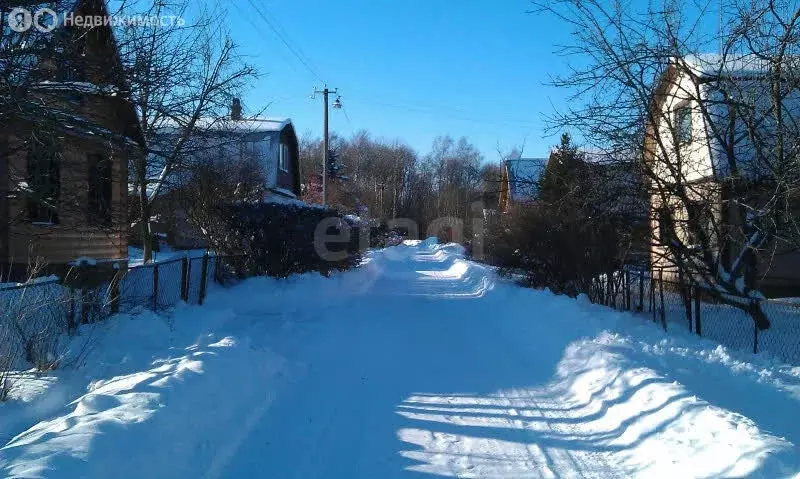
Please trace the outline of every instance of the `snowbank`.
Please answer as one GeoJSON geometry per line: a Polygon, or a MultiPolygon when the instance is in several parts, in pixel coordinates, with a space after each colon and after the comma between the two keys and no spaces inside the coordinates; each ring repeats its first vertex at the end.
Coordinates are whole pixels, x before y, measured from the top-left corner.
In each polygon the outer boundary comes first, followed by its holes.
{"type": "Polygon", "coordinates": [[[405,477],[416,472],[444,477],[790,477],[800,473],[800,424],[794,419],[800,407],[800,370],[757,356],[735,352],[687,333],[667,333],[640,317],[542,291],[524,289],[499,279],[490,268],[465,260],[461,246],[425,240],[369,253],[362,268],[325,278],[313,273],[282,280],[255,277],[229,290],[212,290],[205,307],[179,307],[171,316],[123,316],[83,331],[74,341],[76,353],[90,333],[98,339],[81,369],[68,369],[30,381],[15,393],[15,400],[0,406],[0,475],[61,478],[140,477],[405,477]]]}
{"type": "Polygon", "coordinates": [[[26,377],[12,393],[12,401],[0,404],[0,475],[19,477],[200,477],[217,467],[214,460],[221,460],[247,433],[247,423],[258,420],[270,407],[276,381],[284,369],[284,360],[263,344],[258,336],[250,336],[247,329],[234,326],[235,314],[227,307],[212,308],[182,307],[170,318],[147,313],[136,316],[122,315],[108,322],[81,329],[80,335],[73,340],[70,359],[77,359],[87,344],[92,353],[81,359],[82,368],[68,367],[51,375],[37,377],[32,373],[20,373],[26,377]],[[146,459],[139,452],[147,448],[146,459]]]}

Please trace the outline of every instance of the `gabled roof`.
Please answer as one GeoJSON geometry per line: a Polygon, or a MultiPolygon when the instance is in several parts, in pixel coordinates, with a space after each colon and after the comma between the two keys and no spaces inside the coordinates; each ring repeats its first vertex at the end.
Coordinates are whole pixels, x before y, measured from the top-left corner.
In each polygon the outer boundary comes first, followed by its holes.
{"type": "MultiPolygon", "coordinates": [[[[291,119],[287,117],[262,117],[238,120],[232,120],[226,117],[219,118],[209,117],[204,117],[198,119],[195,125],[196,129],[203,134],[207,135],[234,136],[246,135],[252,140],[266,137],[270,133],[279,132],[288,127],[293,127],[291,119]]],[[[181,129],[182,125],[175,121],[165,121],[159,129],[159,132],[168,134],[181,129]]]]}
{"type": "MultiPolygon", "coordinates": [[[[683,56],[683,61],[692,72],[701,77],[717,77],[721,76],[732,77],[752,78],[762,76],[770,71],[772,63],[753,54],[729,54],[723,55],[715,53],[706,53],[683,56]]],[[[796,56],[786,56],[787,62],[796,64],[800,58],[796,56]]]]}
{"type": "MultiPolygon", "coordinates": [[[[748,178],[768,177],[773,174],[776,161],[774,157],[775,130],[776,126],[772,97],[772,85],[770,75],[775,69],[772,64],[752,54],[727,55],[711,54],[698,54],[672,59],[668,68],[661,77],[653,99],[653,108],[661,111],[671,91],[684,75],[694,76],[702,91],[707,113],[703,115],[703,121],[712,121],[716,128],[706,127],[708,132],[719,131],[722,138],[734,137],[733,145],[723,145],[713,134],[706,145],[699,145],[707,149],[710,163],[703,174],[710,178],[720,180],[733,175],[728,159],[729,146],[734,154],[738,174],[748,178]],[[735,100],[734,122],[731,122],[731,102],[727,97],[735,100]],[[752,139],[753,131],[758,137],[757,146],[752,139]]],[[[800,119],[800,90],[791,82],[785,82],[786,88],[782,102],[783,123],[787,137],[796,137],[800,130],[797,126],[800,119]]],[[[800,55],[786,55],[784,69],[795,74],[800,70],[800,55]]]]}
{"type": "MultiPolygon", "coordinates": [[[[73,35],[72,29],[80,28],[65,25],[64,20],[71,14],[109,16],[105,0],[8,0],[7,7],[21,7],[33,13],[46,8],[57,15],[53,18],[48,15],[42,16],[43,21],[54,21],[56,28],[48,32],[32,27],[23,33],[11,30],[9,22],[5,17],[0,24],[2,31],[0,47],[13,53],[5,56],[6,64],[0,64],[0,69],[10,68],[10,79],[23,85],[33,80],[30,74],[36,70],[43,55],[55,52],[63,52],[63,42],[73,35]]],[[[61,111],[54,105],[44,105],[40,99],[23,96],[19,101],[16,117],[36,122],[47,114],[56,119],[63,130],[81,134],[91,137],[103,137],[127,142],[130,138],[140,146],[145,146],[145,141],[136,111],[130,101],[126,101],[124,106],[119,110],[127,125],[124,132],[112,132],[94,122],[67,111],[61,111]]],[[[52,93],[73,92],[112,97],[122,96],[126,100],[130,89],[123,74],[108,75],[108,80],[115,84],[96,85],[88,82],[62,82],[47,80],[36,81],[26,86],[32,91],[52,93]]],[[[114,33],[109,25],[99,24],[90,28],[102,37],[101,48],[110,48],[102,53],[106,62],[102,66],[104,72],[121,73],[123,69],[114,33]]],[[[82,36],[85,30],[80,26],[82,36]]]]}
{"type": "MultiPolygon", "coordinates": [[[[210,153],[214,157],[221,148],[232,152],[239,151],[238,147],[244,144],[251,144],[260,155],[269,151],[262,148],[265,139],[271,138],[277,142],[277,134],[288,128],[296,139],[291,119],[287,117],[262,117],[238,120],[232,120],[227,117],[204,117],[197,120],[194,131],[181,155],[184,162],[198,161],[207,158],[210,153]]],[[[150,164],[154,166],[147,172],[152,183],[157,183],[164,173],[163,152],[159,152],[159,145],[170,145],[173,138],[180,135],[186,121],[167,120],[163,123],[151,139],[150,164]]],[[[174,172],[171,179],[173,186],[181,186],[187,181],[187,177],[182,177],[181,172],[174,172]]],[[[295,189],[299,192],[299,177],[296,177],[295,189]]],[[[169,189],[160,185],[160,192],[165,192],[169,189]]],[[[298,165],[293,168],[298,172],[298,165]]]]}
{"type": "MultiPolygon", "coordinates": [[[[41,53],[49,49],[53,40],[60,38],[65,30],[65,19],[71,14],[80,14],[82,10],[85,14],[108,16],[108,11],[104,0],[5,0],[4,5],[6,15],[14,8],[21,8],[33,14],[44,10],[56,13],[55,17],[51,17],[49,13],[41,15],[40,20],[43,25],[52,22],[53,29],[49,31],[42,31],[34,25],[23,31],[16,31],[11,29],[11,19],[3,18],[0,24],[0,49],[12,49],[16,70],[23,70],[23,66],[27,67],[28,71],[34,70],[41,53]]],[[[95,29],[104,29],[109,32],[109,36],[113,39],[113,33],[110,26],[101,24],[93,27],[95,29]]],[[[19,80],[23,81],[28,79],[24,76],[19,80]]],[[[24,70],[18,72],[24,74],[24,70]]]]}
{"type": "Polygon", "coordinates": [[[258,117],[258,118],[235,120],[227,120],[217,123],[218,128],[235,131],[243,131],[274,132],[281,131],[287,126],[292,125],[291,119],[286,117],[258,117]]]}
{"type": "Polygon", "coordinates": [[[504,161],[504,167],[507,171],[508,179],[509,196],[512,201],[526,201],[536,199],[539,193],[539,181],[543,172],[546,168],[549,158],[519,158],[504,161]]]}

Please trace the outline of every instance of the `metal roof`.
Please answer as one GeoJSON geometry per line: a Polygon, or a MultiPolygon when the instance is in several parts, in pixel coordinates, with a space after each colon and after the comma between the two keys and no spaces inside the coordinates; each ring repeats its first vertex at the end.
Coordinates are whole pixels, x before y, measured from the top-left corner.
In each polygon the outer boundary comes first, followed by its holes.
{"type": "Polygon", "coordinates": [[[546,168],[549,158],[520,158],[507,160],[503,163],[508,173],[509,185],[509,193],[512,201],[519,201],[532,200],[537,198],[539,193],[539,182],[542,174],[546,168]]]}

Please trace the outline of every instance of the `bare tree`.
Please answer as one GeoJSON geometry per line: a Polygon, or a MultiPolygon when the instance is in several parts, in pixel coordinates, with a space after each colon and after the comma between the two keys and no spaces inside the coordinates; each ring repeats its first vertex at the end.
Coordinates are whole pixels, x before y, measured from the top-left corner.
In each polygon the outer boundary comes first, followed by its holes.
{"type": "Polygon", "coordinates": [[[561,0],[554,2],[535,2],[541,9],[556,15],[572,27],[575,42],[561,50],[567,58],[581,54],[582,62],[554,84],[576,91],[567,109],[553,116],[553,128],[571,128],[581,133],[591,145],[600,149],[608,163],[635,162],[646,179],[653,227],[651,263],[655,267],[668,267],[683,279],[709,290],[713,297],[749,312],[760,329],[770,324],[754,299],[762,297],[761,286],[772,270],[771,256],[797,251],[798,239],[794,210],[798,179],[797,151],[800,132],[797,128],[798,99],[797,52],[799,11],[784,2],[772,0],[727,3],[723,32],[704,31],[705,16],[716,15],[716,2],[692,3],[672,0],[661,5],[587,0],[561,0]]]}
{"type": "MultiPolygon", "coordinates": [[[[218,10],[202,9],[191,24],[168,22],[149,26],[131,25],[118,31],[126,73],[148,146],[148,154],[131,166],[131,181],[138,198],[138,218],[144,245],[144,260],[148,262],[151,258],[150,236],[151,205],[156,196],[164,189],[203,143],[192,141],[228,115],[232,99],[256,77],[256,71],[245,62],[224,28],[224,14],[218,10]]],[[[186,0],[141,0],[125,3],[122,8],[124,13],[161,17],[185,17],[190,2],[186,0]]]]}
{"type": "Polygon", "coordinates": [[[191,234],[204,239],[208,246],[218,251],[229,251],[230,246],[220,219],[222,203],[229,205],[238,204],[257,204],[263,199],[265,179],[262,166],[264,162],[256,152],[249,152],[241,155],[237,152],[225,151],[221,154],[208,154],[198,158],[186,170],[187,180],[184,184],[173,189],[169,196],[168,208],[175,212],[180,212],[181,218],[175,218],[171,223],[191,234]]]}

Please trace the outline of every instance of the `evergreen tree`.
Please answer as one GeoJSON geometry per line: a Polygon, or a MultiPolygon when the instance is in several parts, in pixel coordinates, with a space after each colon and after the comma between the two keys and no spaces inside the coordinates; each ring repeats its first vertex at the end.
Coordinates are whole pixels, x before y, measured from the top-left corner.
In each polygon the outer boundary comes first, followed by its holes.
{"type": "Polygon", "coordinates": [[[344,168],[343,164],[340,160],[340,154],[338,149],[330,149],[328,153],[328,162],[327,169],[328,177],[332,179],[346,179],[341,174],[344,168]]]}
{"type": "Polygon", "coordinates": [[[582,154],[573,143],[569,134],[564,132],[561,137],[561,142],[551,154],[546,168],[540,180],[540,200],[550,204],[567,202],[573,203],[582,201],[588,187],[587,167],[582,154]]]}

